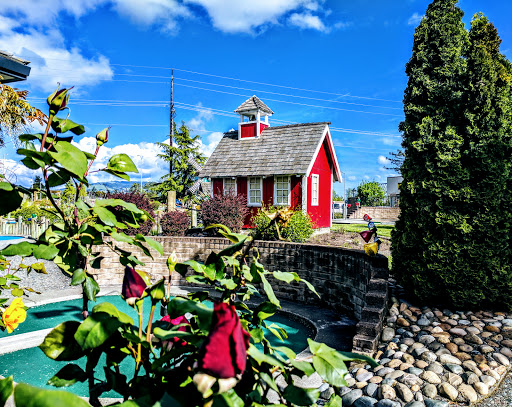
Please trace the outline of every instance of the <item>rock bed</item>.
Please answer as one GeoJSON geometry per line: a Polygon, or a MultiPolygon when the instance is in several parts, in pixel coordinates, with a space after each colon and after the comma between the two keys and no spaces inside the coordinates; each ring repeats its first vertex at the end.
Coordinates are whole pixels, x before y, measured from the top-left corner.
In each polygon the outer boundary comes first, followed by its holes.
{"type": "MultiPolygon", "coordinates": [[[[445,407],[449,405],[468,405],[486,397],[494,391],[509,369],[512,356],[512,314],[500,312],[465,312],[426,307],[417,308],[393,295],[391,305],[375,358],[381,364],[373,369],[368,365],[352,363],[346,378],[348,386],[341,388],[343,407],[445,407]]],[[[391,282],[393,291],[398,292],[399,287],[395,288],[391,282]]]]}

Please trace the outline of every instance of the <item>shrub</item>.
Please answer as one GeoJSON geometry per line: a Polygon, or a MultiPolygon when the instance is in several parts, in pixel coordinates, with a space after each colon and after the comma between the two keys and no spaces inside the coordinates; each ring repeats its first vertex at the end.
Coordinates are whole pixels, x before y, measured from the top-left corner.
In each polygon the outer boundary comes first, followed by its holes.
{"type": "Polygon", "coordinates": [[[184,236],[185,232],[188,228],[190,224],[189,218],[185,212],[179,211],[172,211],[170,212],[164,213],[160,221],[161,226],[163,234],[167,236],[184,236]]]}
{"type": "MultiPolygon", "coordinates": [[[[155,214],[153,210],[153,206],[151,200],[145,194],[141,194],[138,192],[117,192],[115,193],[107,193],[106,196],[107,199],[121,199],[127,202],[132,203],[136,205],[138,209],[145,210],[150,216],[154,218],[155,214]]],[[[149,219],[136,228],[130,227],[122,231],[128,235],[134,235],[139,233],[145,236],[148,236],[153,226],[153,222],[149,219]]]]}
{"type": "Polygon", "coordinates": [[[23,202],[20,208],[11,213],[11,217],[17,220],[20,215],[25,223],[33,214],[37,215],[38,220],[41,220],[43,217],[47,219],[52,223],[56,222],[59,218],[54,208],[50,206],[50,202],[46,200],[42,200],[38,201],[27,201],[23,202]]]}
{"type": "Polygon", "coordinates": [[[211,224],[222,224],[228,227],[232,231],[240,231],[244,224],[244,220],[249,213],[246,202],[246,198],[241,195],[227,194],[228,195],[217,196],[213,196],[202,203],[202,215],[203,225],[207,226],[211,224]]]}
{"type": "MultiPolygon", "coordinates": [[[[280,225],[280,233],[282,238],[290,240],[294,242],[304,242],[308,240],[313,233],[313,226],[311,220],[308,215],[303,213],[301,209],[297,209],[291,217],[286,227],[280,225]]],[[[278,240],[277,230],[275,224],[270,225],[271,221],[267,215],[260,209],[253,219],[253,222],[256,227],[252,234],[258,239],[265,240],[278,240]]],[[[273,213],[277,211],[277,208],[273,207],[264,208],[266,212],[273,213]]]]}

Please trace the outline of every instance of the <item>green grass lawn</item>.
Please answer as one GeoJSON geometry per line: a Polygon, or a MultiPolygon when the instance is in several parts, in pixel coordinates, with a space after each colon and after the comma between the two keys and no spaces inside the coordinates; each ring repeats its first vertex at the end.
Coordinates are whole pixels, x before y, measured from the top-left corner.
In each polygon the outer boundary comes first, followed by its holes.
{"type": "MultiPolygon", "coordinates": [[[[350,232],[357,233],[368,229],[367,224],[336,224],[332,226],[331,230],[334,231],[342,230],[346,232],[350,232]]],[[[377,223],[374,225],[377,227],[379,236],[387,237],[391,238],[391,232],[394,228],[394,225],[381,225],[377,223]]]]}

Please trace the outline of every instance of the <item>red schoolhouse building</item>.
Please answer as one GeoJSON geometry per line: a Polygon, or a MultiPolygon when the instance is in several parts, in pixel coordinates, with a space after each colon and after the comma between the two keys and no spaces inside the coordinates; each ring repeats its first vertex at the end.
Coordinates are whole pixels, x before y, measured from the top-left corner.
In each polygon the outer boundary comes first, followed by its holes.
{"type": "Polygon", "coordinates": [[[274,112],[258,98],[254,96],[247,100],[234,111],[240,115],[238,130],[226,132],[199,175],[211,179],[212,195],[234,193],[244,195],[251,212],[244,227],[251,227],[251,218],[263,204],[267,206],[288,206],[301,209],[309,214],[315,228],[331,227],[332,218],[332,193],[333,183],[341,180],[341,175],[329,128],[329,122],[309,123],[280,126],[270,126],[268,119],[274,112]]]}

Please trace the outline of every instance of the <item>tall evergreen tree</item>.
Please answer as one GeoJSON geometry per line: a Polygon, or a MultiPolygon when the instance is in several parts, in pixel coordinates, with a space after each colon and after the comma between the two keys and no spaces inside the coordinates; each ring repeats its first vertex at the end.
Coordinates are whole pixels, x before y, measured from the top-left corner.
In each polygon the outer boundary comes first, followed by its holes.
{"type": "Polygon", "coordinates": [[[462,11],[455,6],[457,0],[434,0],[416,31],[412,57],[406,68],[409,80],[404,99],[405,121],[400,125],[404,138],[403,144],[405,155],[402,171],[404,178],[401,188],[401,214],[393,238],[393,269],[402,284],[424,300],[431,300],[465,306],[488,304],[502,302],[512,306],[511,243],[511,238],[496,239],[497,228],[501,225],[506,230],[512,226],[511,186],[511,107],[510,64],[499,52],[500,39],[494,26],[483,16],[475,16],[469,36],[462,23],[462,11]]]}
{"type": "MultiPolygon", "coordinates": [[[[512,226],[512,202],[510,190],[512,177],[512,146],[511,109],[512,99],[511,64],[499,51],[501,40],[494,25],[481,14],[475,16],[471,24],[470,37],[470,46],[466,55],[467,65],[467,93],[465,107],[466,128],[465,132],[466,144],[462,164],[468,169],[470,175],[472,198],[467,210],[471,220],[471,231],[464,236],[468,246],[467,261],[470,266],[464,277],[465,286],[472,297],[490,303],[507,303],[512,306],[512,267],[510,255],[512,254],[512,239],[507,232],[501,239],[496,239],[496,233],[510,230],[512,226]]],[[[466,300],[471,303],[471,297],[466,300]]]]}
{"type": "Polygon", "coordinates": [[[463,12],[456,6],[457,0],[434,0],[429,6],[425,16],[415,32],[412,56],[406,67],[406,72],[409,77],[404,97],[404,107],[405,119],[399,127],[403,135],[403,146],[405,158],[400,171],[404,179],[401,185],[400,204],[401,212],[393,238],[393,270],[404,286],[411,289],[418,297],[426,299],[437,293],[441,299],[446,299],[443,284],[451,279],[453,268],[462,269],[465,264],[457,238],[467,230],[467,217],[460,210],[467,198],[468,172],[462,167],[462,149],[465,141],[462,134],[464,117],[462,111],[466,70],[465,52],[468,46],[468,34],[462,22],[463,12]]]}
{"type": "Polygon", "coordinates": [[[167,162],[172,164],[172,173],[161,176],[161,182],[150,186],[151,190],[158,194],[160,200],[165,200],[167,191],[175,190],[177,198],[183,199],[189,196],[188,188],[194,184],[197,171],[191,164],[189,158],[201,165],[205,164],[206,158],[199,150],[198,142],[199,136],[191,136],[188,128],[182,120],[181,128],[177,129],[176,122],[174,122],[173,146],[163,143],[157,143],[162,148],[163,153],[157,156],[167,162]]]}

